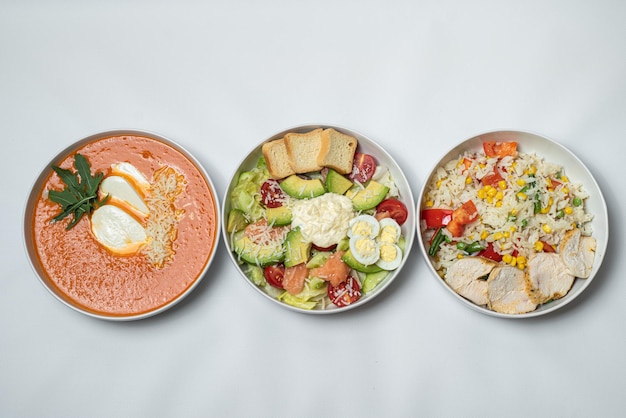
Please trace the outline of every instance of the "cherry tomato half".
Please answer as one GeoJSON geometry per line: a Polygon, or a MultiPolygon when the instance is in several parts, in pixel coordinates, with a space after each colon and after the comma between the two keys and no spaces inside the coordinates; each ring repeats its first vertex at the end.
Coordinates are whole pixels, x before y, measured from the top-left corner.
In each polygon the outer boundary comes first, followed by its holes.
{"type": "Polygon", "coordinates": [[[352,180],[360,183],[364,183],[370,180],[374,174],[376,167],[376,162],[373,156],[364,153],[356,152],[354,156],[352,172],[347,176],[352,180]]]}
{"type": "Polygon", "coordinates": [[[283,290],[283,286],[282,282],[284,277],[285,269],[284,265],[280,264],[268,266],[264,268],[264,276],[267,282],[272,286],[283,290]]]}
{"type": "Polygon", "coordinates": [[[408,216],[408,211],[406,207],[402,202],[397,199],[393,198],[389,198],[384,200],[377,206],[376,211],[377,214],[386,212],[392,218],[401,226],[406,220],[408,216]]]}
{"type": "Polygon", "coordinates": [[[329,282],[328,289],[328,295],[332,303],[339,307],[347,306],[355,302],[360,298],[361,294],[360,286],[357,280],[350,275],[345,282],[340,283],[338,286],[332,286],[329,282]]]}
{"type": "Polygon", "coordinates": [[[260,190],[262,203],[269,208],[274,208],[282,206],[285,199],[285,195],[280,186],[279,182],[274,179],[267,179],[262,185],[260,190]]]}

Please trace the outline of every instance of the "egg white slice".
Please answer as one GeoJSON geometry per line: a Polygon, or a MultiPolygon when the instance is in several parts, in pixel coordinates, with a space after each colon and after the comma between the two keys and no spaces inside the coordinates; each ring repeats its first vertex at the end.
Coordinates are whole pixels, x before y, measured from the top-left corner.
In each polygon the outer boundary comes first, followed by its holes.
{"type": "Polygon", "coordinates": [[[402,259],[403,255],[401,250],[398,245],[391,243],[382,243],[380,246],[380,256],[376,263],[379,267],[385,270],[394,270],[400,266],[402,259]]]}
{"type": "Polygon", "coordinates": [[[150,187],[150,183],[144,175],[133,165],[127,162],[123,162],[119,163],[115,163],[111,165],[111,173],[114,175],[119,175],[125,177],[129,179],[140,189],[141,193],[145,195],[150,187]]]}
{"type": "Polygon", "coordinates": [[[146,232],[143,226],[131,215],[122,209],[114,205],[103,205],[92,212],[91,221],[91,229],[97,241],[111,252],[124,255],[136,253],[146,241],[147,237],[146,232]]]}
{"type": "Polygon", "coordinates": [[[108,194],[112,203],[116,203],[123,208],[131,211],[142,219],[149,215],[149,210],[142,197],[132,184],[124,177],[113,175],[105,178],[101,183],[99,189],[99,197],[102,198],[108,194]]]}
{"type": "Polygon", "coordinates": [[[362,237],[375,238],[378,234],[380,230],[380,225],[378,221],[374,216],[364,214],[358,216],[354,218],[349,222],[348,237],[362,237]]]}
{"type": "Polygon", "coordinates": [[[350,238],[349,244],[350,250],[357,261],[364,265],[372,265],[379,259],[380,251],[378,243],[372,238],[361,236],[355,236],[350,238]]]}

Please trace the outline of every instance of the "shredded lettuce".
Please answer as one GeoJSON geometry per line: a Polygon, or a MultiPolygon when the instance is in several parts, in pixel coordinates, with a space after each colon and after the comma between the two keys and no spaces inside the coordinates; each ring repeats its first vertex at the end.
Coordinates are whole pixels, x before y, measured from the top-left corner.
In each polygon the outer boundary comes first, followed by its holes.
{"type": "Polygon", "coordinates": [[[292,295],[287,292],[283,292],[278,298],[280,300],[290,305],[300,308],[310,310],[316,307],[320,301],[326,297],[327,293],[327,282],[318,278],[306,278],[304,288],[298,295],[292,295]]]}
{"type": "Polygon", "coordinates": [[[246,214],[250,222],[255,222],[265,216],[265,210],[260,201],[261,197],[259,191],[262,185],[270,176],[263,157],[257,162],[257,166],[248,171],[242,172],[239,176],[237,184],[231,193],[231,208],[240,210],[246,214]]]}

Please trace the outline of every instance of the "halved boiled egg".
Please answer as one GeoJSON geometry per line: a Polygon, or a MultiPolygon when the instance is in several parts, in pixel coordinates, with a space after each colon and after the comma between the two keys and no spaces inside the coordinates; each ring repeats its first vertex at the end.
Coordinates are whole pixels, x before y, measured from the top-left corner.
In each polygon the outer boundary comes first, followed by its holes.
{"type": "Polygon", "coordinates": [[[380,247],[380,256],[376,263],[378,266],[384,270],[394,270],[400,266],[402,259],[402,251],[399,246],[393,243],[385,242],[381,242],[380,247]]]}
{"type": "Polygon", "coordinates": [[[399,224],[392,218],[384,218],[379,221],[380,225],[380,232],[379,239],[381,243],[396,243],[399,239],[401,235],[401,228],[399,224]]]}
{"type": "Polygon", "coordinates": [[[349,242],[350,250],[357,261],[364,265],[370,265],[375,263],[379,259],[380,253],[380,249],[378,243],[373,239],[367,236],[352,236],[349,242]]]}
{"type": "Polygon", "coordinates": [[[358,216],[354,218],[350,221],[347,235],[352,238],[355,237],[366,237],[372,239],[378,236],[380,229],[380,225],[378,221],[374,216],[364,214],[358,216]]]}
{"type": "Polygon", "coordinates": [[[116,204],[121,207],[131,212],[142,219],[148,216],[149,210],[143,198],[129,180],[122,176],[112,175],[105,178],[102,181],[99,188],[99,196],[101,199],[108,195],[110,203],[116,204]]]}
{"type": "Polygon", "coordinates": [[[94,235],[98,242],[110,251],[114,253],[123,255],[132,254],[138,251],[141,246],[146,243],[147,237],[146,232],[143,226],[132,216],[124,210],[114,205],[108,205],[106,204],[93,211],[91,218],[91,228],[94,235]]]}

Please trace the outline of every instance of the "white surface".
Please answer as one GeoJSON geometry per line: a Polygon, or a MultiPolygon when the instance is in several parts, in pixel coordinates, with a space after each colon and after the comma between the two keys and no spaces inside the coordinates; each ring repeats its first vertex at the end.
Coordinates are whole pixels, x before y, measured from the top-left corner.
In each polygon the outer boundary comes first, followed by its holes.
{"type": "Polygon", "coordinates": [[[4,147],[2,216],[5,221],[0,264],[0,416],[290,416],[622,416],[626,410],[625,261],[623,250],[626,165],[623,154],[626,125],[626,3],[618,1],[295,1],[57,2],[13,0],[0,4],[0,123],[4,147]],[[569,148],[585,162],[602,188],[609,207],[611,239],[602,270],[581,298],[554,314],[527,320],[506,320],[477,313],[454,300],[431,275],[419,251],[385,293],[363,307],[337,315],[317,316],[296,314],[257,296],[238,275],[222,246],[206,278],[191,296],[165,314],[128,324],[99,321],[70,310],[48,294],[29,267],[21,239],[23,206],[33,180],[50,157],[72,142],[99,130],[134,128],[156,131],[184,145],[205,165],[222,197],[230,173],[246,151],[279,129],[306,123],[338,124],[361,132],[381,144],[403,168],[416,196],[433,162],[459,140],[490,129],[524,129],[544,134],[569,148]]]}

